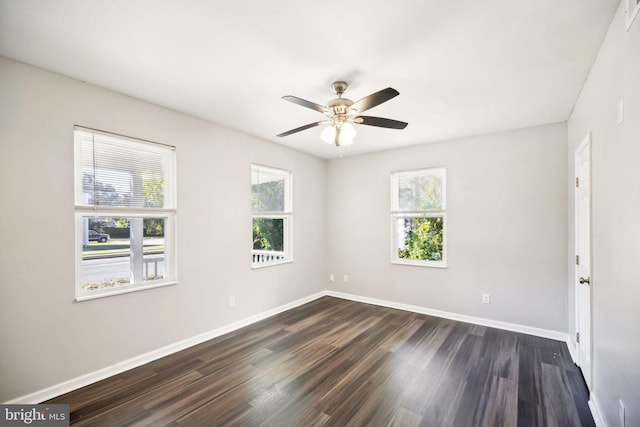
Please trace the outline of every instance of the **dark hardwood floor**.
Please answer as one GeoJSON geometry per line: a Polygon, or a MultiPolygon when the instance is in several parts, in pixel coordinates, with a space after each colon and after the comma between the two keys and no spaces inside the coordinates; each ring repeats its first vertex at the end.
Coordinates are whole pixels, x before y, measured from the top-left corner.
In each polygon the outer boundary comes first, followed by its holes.
{"type": "Polygon", "coordinates": [[[408,312],[328,297],[322,298],[172,355],[56,398],[48,403],[70,403],[72,426],[117,426],[134,425],[157,426],[448,426],[594,426],[587,404],[588,396],[580,372],[572,362],[564,343],[547,339],[408,312]]]}

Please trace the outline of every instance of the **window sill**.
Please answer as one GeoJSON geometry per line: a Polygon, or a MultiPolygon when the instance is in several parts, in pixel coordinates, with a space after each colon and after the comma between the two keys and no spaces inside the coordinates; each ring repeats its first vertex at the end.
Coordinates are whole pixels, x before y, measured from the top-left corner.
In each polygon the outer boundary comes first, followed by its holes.
{"type": "Polygon", "coordinates": [[[178,284],[178,281],[166,281],[168,282],[163,282],[146,285],[135,286],[99,292],[99,291],[93,294],[85,294],[76,296],[75,301],[78,302],[95,299],[113,296],[123,294],[140,291],[162,287],[174,285],[178,284]]]}
{"type": "Polygon", "coordinates": [[[425,267],[445,269],[448,268],[446,264],[447,263],[426,263],[418,261],[408,261],[392,260],[391,263],[392,264],[409,266],[420,267],[425,267]]]}
{"type": "Polygon", "coordinates": [[[295,261],[292,259],[287,259],[289,260],[278,261],[265,263],[257,264],[252,264],[252,269],[257,270],[255,269],[260,269],[275,266],[285,264],[292,263],[295,261]]]}

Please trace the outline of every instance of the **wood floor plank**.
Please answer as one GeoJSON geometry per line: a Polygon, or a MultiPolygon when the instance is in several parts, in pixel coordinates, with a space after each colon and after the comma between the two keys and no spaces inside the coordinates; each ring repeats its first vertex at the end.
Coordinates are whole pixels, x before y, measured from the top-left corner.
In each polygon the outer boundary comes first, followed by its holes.
{"type": "Polygon", "coordinates": [[[464,382],[448,377],[446,373],[455,355],[455,354],[440,348],[435,354],[427,368],[421,371],[417,371],[410,366],[411,370],[414,374],[413,381],[408,382],[400,402],[401,407],[408,409],[419,414],[424,414],[437,405],[432,404],[437,400],[436,395],[450,382],[455,383],[454,386],[458,384],[464,385],[464,382]]]}
{"type": "Polygon", "coordinates": [[[389,334],[389,336],[380,344],[380,348],[391,352],[395,352],[399,348],[406,343],[408,339],[416,333],[424,324],[422,320],[413,318],[402,324],[389,334]]]}
{"type": "Polygon", "coordinates": [[[491,376],[491,383],[489,389],[489,394],[485,402],[482,420],[482,425],[489,427],[502,427],[517,426],[517,416],[518,405],[517,392],[517,385],[516,381],[499,376],[491,376]]]}
{"type": "MultiPolygon", "coordinates": [[[[92,419],[96,414],[105,413],[111,413],[111,408],[122,412],[122,407],[131,406],[135,403],[140,402],[136,398],[143,396],[152,391],[167,384],[172,384],[176,378],[180,378],[186,375],[198,375],[193,373],[194,369],[202,365],[202,361],[195,359],[182,364],[184,369],[182,372],[160,373],[154,376],[133,384],[118,389],[100,399],[96,399],[92,403],[81,408],[74,409],[70,415],[71,421],[86,419],[92,419]]],[[[89,392],[93,395],[93,389],[89,392]]]]}
{"type": "Polygon", "coordinates": [[[182,375],[170,381],[161,383],[158,387],[148,389],[144,392],[123,401],[119,401],[117,405],[105,406],[99,410],[77,414],[72,413],[71,421],[73,425],[80,426],[93,426],[108,425],[109,420],[114,420],[115,423],[134,424],[140,420],[151,415],[147,408],[154,402],[163,403],[183,394],[183,388],[202,376],[195,371],[187,371],[182,375]]]}
{"type": "Polygon", "coordinates": [[[48,401],[53,404],[60,403],[69,404],[76,408],[75,415],[81,410],[94,402],[99,401],[98,406],[103,408],[105,398],[144,380],[157,376],[157,372],[149,368],[147,365],[131,370],[112,377],[107,381],[101,381],[66,394],[62,395],[48,401]]]}
{"type": "Polygon", "coordinates": [[[466,385],[464,381],[460,381],[445,374],[440,380],[438,384],[438,389],[436,393],[431,393],[429,399],[423,404],[421,412],[422,416],[422,425],[435,426],[471,425],[473,424],[459,424],[456,420],[461,413],[467,414],[467,408],[461,405],[461,401],[466,385]]]}
{"type": "Polygon", "coordinates": [[[421,370],[428,366],[435,354],[440,350],[447,351],[448,346],[443,345],[449,340],[449,336],[453,331],[454,324],[450,322],[439,322],[438,319],[432,318],[427,321],[407,340],[405,345],[401,346],[397,351],[401,358],[405,359],[407,364],[415,367],[416,369],[421,370]]]}
{"type": "Polygon", "coordinates": [[[525,400],[535,405],[542,405],[542,387],[543,387],[540,368],[541,362],[535,347],[519,343],[518,348],[518,374],[519,378],[518,385],[518,395],[520,399],[525,400]]]}
{"type": "MultiPolygon", "coordinates": [[[[478,375],[475,371],[480,364],[486,365],[489,370],[493,361],[489,357],[483,356],[483,352],[482,337],[471,334],[462,334],[458,331],[453,331],[449,337],[461,334],[456,337],[461,343],[455,352],[455,356],[451,364],[448,368],[448,374],[452,377],[467,381],[470,376],[474,377],[478,375]]],[[[488,378],[489,372],[483,372],[488,378]]]]}
{"type": "Polygon", "coordinates": [[[385,427],[417,427],[421,425],[422,420],[422,416],[408,410],[404,408],[400,407],[394,413],[385,427]]]}
{"type": "MultiPolygon", "coordinates": [[[[482,425],[482,419],[487,408],[487,404],[492,376],[490,371],[491,359],[487,357],[482,357],[473,362],[469,375],[464,379],[465,383],[456,413],[453,425],[458,426],[477,426],[482,425]]],[[[451,374],[451,369],[448,369],[449,375],[451,374]]]]}
{"type": "Polygon", "coordinates": [[[441,318],[329,297],[324,297],[222,336],[51,400],[47,403],[68,403],[71,407],[71,424],[75,426],[448,426],[594,426],[587,404],[588,394],[579,370],[571,361],[565,343],[441,318]]]}
{"type": "Polygon", "coordinates": [[[486,340],[484,354],[491,358],[491,369],[493,374],[504,378],[513,380],[517,382],[519,374],[518,351],[517,345],[518,341],[517,334],[509,331],[499,331],[495,329],[490,329],[483,338],[486,340]]]}
{"type": "Polygon", "coordinates": [[[518,399],[518,424],[517,422],[518,427],[541,427],[545,426],[544,420],[544,416],[541,405],[536,404],[529,401],[528,400],[518,399]]]}
{"type": "Polygon", "coordinates": [[[545,418],[549,427],[569,427],[573,426],[577,427],[581,426],[580,419],[573,401],[571,394],[563,391],[569,389],[562,376],[561,369],[557,366],[545,363],[541,364],[543,391],[543,398],[544,400],[543,409],[545,413],[545,418]]]}
{"type": "Polygon", "coordinates": [[[580,423],[583,427],[595,427],[595,424],[590,412],[588,404],[589,398],[589,394],[583,377],[581,373],[575,365],[570,365],[566,372],[569,383],[569,388],[574,400],[575,405],[578,412],[580,423]]]}

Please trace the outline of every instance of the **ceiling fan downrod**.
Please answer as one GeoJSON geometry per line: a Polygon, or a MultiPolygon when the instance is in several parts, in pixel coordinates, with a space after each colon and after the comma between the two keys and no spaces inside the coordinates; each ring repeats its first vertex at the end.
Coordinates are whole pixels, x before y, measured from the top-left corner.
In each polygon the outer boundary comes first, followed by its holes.
{"type": "Polygon", "coordinates": [[[341,81],[337,81],[332,83],[333,90],[338,97],[329,101],[326,106],[330,111],[326,114],[335,118],[342,116],[346,120],[347,114],[351,113],[355,113],[355,110],[350,109],[354,102],[347,98],[342,98],[343,93],[345,92],[348,87],[348,83],[341,81]]]}

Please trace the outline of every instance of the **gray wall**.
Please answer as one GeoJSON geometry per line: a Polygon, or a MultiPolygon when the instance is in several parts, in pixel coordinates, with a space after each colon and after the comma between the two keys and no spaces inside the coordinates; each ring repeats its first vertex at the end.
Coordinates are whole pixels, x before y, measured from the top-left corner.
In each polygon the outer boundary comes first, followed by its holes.
{"type": "MultiPolygon", "coordinates": [[[[640,16],[628,33],[626,27],[623,0],[612,22],[604,42],[568,123],[569,213],[569,258],[574,257],[573,206],[574,150],[588,132],[592,130],[592,290],[593,396],[609,426],[618,426],[618,399],[622,399],[626,405],[626,426],[640,426],[640,330],[638,326],[640,319],[640,294],[639,275],[636,269],[640,246],[640,101],[640,16]],[[617,124],[617,107],[620,97],[624,98],[625,121],[621,124],[617,124]]],[[[574,333],[574,268],[570,265],[568,280],[571,332],[574,333]]]]}
{"type": "Polygon", "coordinates": [[[214,329],[323,290],[326,269],[325,224],[325,161],[254,138],[245,134],[52,73],[0,58],[0,228],[0,403],[214,329]],[[73,128],[76,124],[177,146],[178,178],[178,253],[179,285],[74,303],[74,235],[73,128]],[[290,169],[294,174],[294,227],[295,263],[252,271],[251,265],[250,162],[290,169]],[[236,296],[236,308],[227,308],[228,296],[236,296]]]}
{"type": "Polygon", "coordinates": [[[336,274],[336,282],[327,282],[327,289],[444,311],[559,331],[567,332],[567,293],[566,289],[567,259],[567,175],[566,124],[555,124],[512,131],[333,160],[328,164],[328,272],[336,274]],[[447,167],[447,214],[448,268],[442,269],[390,264],[390,171],[440,166],[447,167]],[[481,293],[491,293],[491,305],[481,304],[481,293]],[[349,283],[342,282],[343,274],[349,274],[349,283]]]}

